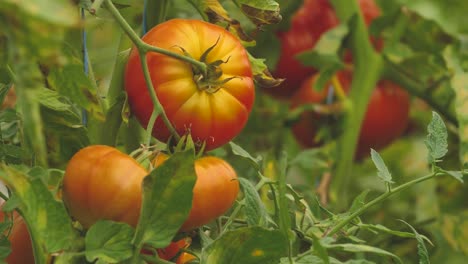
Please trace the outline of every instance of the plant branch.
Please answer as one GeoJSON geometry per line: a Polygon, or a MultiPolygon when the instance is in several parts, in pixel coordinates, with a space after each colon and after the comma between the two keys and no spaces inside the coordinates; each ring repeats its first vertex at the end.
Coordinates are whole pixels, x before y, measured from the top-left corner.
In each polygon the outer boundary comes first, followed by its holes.
{"type": "MultiPolygon", "coordinates": [[[[147,60],[145,53],[140,51],[140,57],[142,68],[149,94],[154,105],[154,109],[151,118],[157,112],[161,113],[164,122],[170,132],[175,138],[177,141],[180,140],[180,137],[168,118],[157,96],[152,83],[151,78],[148,67],[147,60]]],[[[154,122],[153,123],[149,122],[148,128],[153,127],[156,120],[156,118],[149,120],[154,122]]],[[[147,132],[151,133],[152,129],[147,132]]]]}
{"type": "Polygon", "coordinates": [[[388,191],[369,202],[341,221],[335,226],[326,234],[323,236],[331,236],[335,234],[354,219],[364,213],[366,210],[384,200],[394,194],[407,189],[412,186],[416,184],[430,179],[443,174],[444,173],[433,173],[428,175],[427,175],[408,182],[401,185],[393,189],[389,189],[388,191]]]}
{"type": "Polygon", "coordinates": [[[335,194],[334,197],[340,195],[340,201],[345,201],[337,204],[339,210],[347,207],[347,200],[349,183],[352,170],[355,150],[361,126],[371,94],[381,74],[383,63],[381,56],[375,51],[370,41],[369,35],[357,1],[341,0],[332,0],[335,9],[341,21],[349,21],[352,26],[350,39],[351,49],[353,55],[354,71],[349,99],[343,102],[349,103],[344,126],[346,129],[343,135],[339,138],[338,145],[337,159],[339,161],[333,175],[332,188],[335,194]]]}

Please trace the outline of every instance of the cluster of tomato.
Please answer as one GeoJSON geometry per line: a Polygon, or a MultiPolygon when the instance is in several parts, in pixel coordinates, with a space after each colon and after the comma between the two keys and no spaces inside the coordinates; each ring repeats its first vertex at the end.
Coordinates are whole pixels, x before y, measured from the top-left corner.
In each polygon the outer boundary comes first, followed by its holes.
{"type": "MultiPolygon", "coordinates": [[[[222,27],[198,20],[173,19],[158,25],[148,32],[143,38],[146,43],[188,57],[205,65],[205,69],[182,60],[156,52],[149,52],[146,56],[147,63],[154,91],[168,120],[179,136],[190,134],[197,148],[206,151],[224,145],[237,135],[245,125],[253,105],[255,88],[253,82],[251,65],[246,51],[238,39],[222,27]]],[[[88,228],[97,221],[102,219],[124,222],[136,227],[139,218],[142,200],[142,180],[150,173],[134,159],[113,147],[100,145],[92,145],[82,149],[75,154],[68,163],[63,180],[62,196],[69,212],[84,228],[88,228]]],[[[236,172],[225,160],[211,156],[204,156],[195,161],[196,182],[193,190],[192,207],[188,217],[180,228],[180,232],[189,231],[209,223],[225,213],[233,204],[239,192],[239,185],[236,172]]],[[[138,50],[134,48],[129,57],[125,73],[125,87],[132,112],[144,127],[148,126],[154,107],[154,95],[148,90],[138,50]]],[[[20,219],[21,223],[15,225],[10,237],[13,253],[7,261],[11,263],[34,263],[28,234],[25,223],[20,219]],[[29,249],[16,246],[14,241],[21,239],[29,249]],[[14,259],[19,256],[29,259],[14,259]],[[31,252],[30,256],[23,252],[31,252]]],[[[185,239],[171,243],[166,249],[157,249],[159,257],[167,260],[175,258],[178,264],[187,263],[196,257],[185,252],[178,254],[180,250],[189,246],[189,242],[185,239]]],[[[161,115],[156,119],[152,135],[157,139],[171,143],[171,133],[161,115]]],[[[152,161],[153,167],[157,167],[170,157],[161,152],[152,161]]]]}
{"type": "MultiPolygon", "coordinates": [[[[304,66],[295,56],[304,51],[312,49],[325,32],[339,25],[339,20],[334,10],[330,0],[305,0],[303,4],[292,17],[290,31],[277,33],[281,43],[281,54],[274,75],[286,79],[281,86],[266,91],[277,97],[290,100],[292,108],[296,108],[306,104],[325,104],[332,85],[328,84],[319,91],[312,88],[318,76],[318,70],[312,67],[304,66]]],[[[388,80],[380,80],[372,93],[361,129],[356,152],[356,158],[362,158],[370,153],[370,148],[381,149],[403,134],[408,124],[409,118],[410,99],[407,92],[388,80]]],[[[292,128],[293,134],[301,146],[308,148],[318,146],[323,141],[316,135],[322,125],[319,120],[324,116],[311,112],[304,112],[292,128]]],[[[372,21],[380,15],[380,11],[374,0],[358,0],[366,25],[370,25],[372,21]]],[[[341,87],[344,93],[348,93],[352,79],[352,70],[341,70],[333,77],[341,87]]],[[[376,49],[381,49],[383,44],[381,40],[371,39],[376,49]]],[[[344,61],[352,64],[352,54],[344,53],[344,61]]]]}

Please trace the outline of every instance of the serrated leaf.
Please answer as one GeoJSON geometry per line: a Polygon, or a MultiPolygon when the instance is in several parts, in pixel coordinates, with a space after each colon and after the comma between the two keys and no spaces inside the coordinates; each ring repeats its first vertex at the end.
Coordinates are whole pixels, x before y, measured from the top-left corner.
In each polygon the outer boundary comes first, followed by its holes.
{"type": "Polygon", "coordinates": [[[252,37],[245,33],[239,21],[232,19],[228,13],[222,5],[218,0],[196,0],[195,3],[199,8],[201,10],[205,13],[211,23],[226,22],[229,24],[229,31],[238,37],[242,41],[244,45],[251,45],[255,42],[252,37]]]}
{"type": "Polygon", "coordinates": [[[448,150],[447,135],[447,130],[443,121],[441,117],[435,112],[433,112],[431,121],[427,129],[428,133],[427,138],[425,141],[426,146],[429,152],[428,155],[429,163],[433,163],[439,161],[443,157],[444,157],[448,150]]]}
{"type": "Polygon", "coordinates": [[[413,232],[418,243],[417,247],[418,249],[419,260],[419,264],[428,264],[430,263],[429,254],[425,246],[422,236],[408,223],[403,220],[399,220],[408,226],[413,232]]]}
{"type": "Polygon", "coordinates": [[[265,59],[261,59],[253,57],[249,52],[248,54],[249,60],[251,64],[255,83],[260,86],[264,88],[268,88],[275,87],[281,84],[284,80],[284,79],[277,78],[273,77],[265,63],[265,59]]]}
{"type": "Polygon", "coordinates": [[[367,245],[357,244],[331,244],[325,246],[329,249],[336,249],[347,252],[357,253],[361,252],[372,253],[391,257],[400,263],[403,263],[399,257],[394,254],[382,249],[375,247],[367,245]]]}
{"type": "Polygon", "coordinates": [[[127,224],[104,220],[101,220],[92,225],[86,234],[85,243],[86,250],[85,251],[86,258],[89,262],[93,262],[94,260],[98,259],[107,263],[119,263],[131,257],[133,253],[133,246],[131,243],[135,230],[127,224]]]}
{"type": "Polygon", "coordinates": [[[247,223],[251,226],[257,226],[266,227],[268,215],[265,207],[257,191],[250,181],[244,178],[240,178],[238,179],[244,195],[244,207],[246,218],[247,223]]]}
{"type": "Polygon", "coordinates": [[[233,154],[244,158],[250,161],[254,164],[256,168],[259,168],[260,166],[260,162],[261,162],[263,158],[260,156],[255,157],[257,158],[252,157],[249,153],[240,146],[232,142],[229,142],[229,144],[232,150],[233,154]]]}
{"type": "Polygon", "coordinates": [[[443,171],[446,173],[462,183],[464,183],[463,176],[462,172],[460,171],[443,171]]]}
{"type": "MultiPolygon", "coordinates": [[[[72,226],[71,221],[62,202],[57,202],[43,180],[40,171],[35,170],[34,175],[27,175],[23,172],[19,170],[5,165],[1,165],[0,170],[0,178],[12,189],[18,200],[22,215],[32,233],[38,236],[33,238],[39,246],[44,247],[49,253],[57,252],[70,247],[76,238],[76,234],[72,226]]],[[[43,170],[43,174],[47,174],[47,170],[43,170]]]]}
{"type": "Polygon", "coordinates": [[[394,183],[392,180],[392,176],[387,167],[385,163],[378,152],[373,149],[371,149],[371,158],[378,171],[378,175],[380,179],[389,184],[394,183]]]}
{"type": "Polygon", "coordinates": [[[259,227],[247,227],[245,228],[241,228],[231,231],[225,233],[202,251],[201,263],[246,264],[256,264],[260,263],[265,264],[269,264],[278,263],[281,257],[287,256],[288,243],[286,239],[279,230],[269,230],[259,227]]]}
{"type": "Polygon", "coordinates": [[[280,12],[280,8],[279,4],[275,1],[271,0],[237,0],[238,5],[239,4],[242,11],[253,23],[259,27],[270,24],[276,24],[281,22],[282,18],[280,12]]]}
{"type": "Polygon", "coordinates": [[[143,181],[143,197],[142,208],[133,243],[140,246],[147,245],[157,248],[167,247],[188,216],[192,205],[193,188],[195,184],[196,178],[194,162],[194,154],[190,151],[176,153],[166,161],[151,172],[143,181]]]}
{"type": "Polygon", "coordinates": [[[85,109],[96,118],[100,120],[104,120],[103,112],[99,104],[95,87],[84,71],[82,65],[78,63],[72,63],[64,66],[51,68],[48,78],[50,84],[60,95],[65,96],[81,107],[85,109]]]}

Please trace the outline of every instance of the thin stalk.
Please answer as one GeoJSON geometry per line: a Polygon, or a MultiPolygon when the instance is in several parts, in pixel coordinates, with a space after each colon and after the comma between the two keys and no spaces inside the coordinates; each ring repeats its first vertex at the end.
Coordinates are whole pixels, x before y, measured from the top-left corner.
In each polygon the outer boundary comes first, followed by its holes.
{"type": "Polygon", "coordinates": [[[204,63],[187,56],[164,49],[150,45],[146,43],[140,38],[126,21],[121,15],[117,9],[113,4],[111,0],[104,0],[107,7],[111,14],[120,26],[129,37],[139,51],[145,53],[149,51],[160,53],[170,57],[184,61],[189,63],[195,66],[206,76],[207,69],[207,65],[204,63]]]}
{"type": "Polygon", "coordinates": [[[341,230],[345,226],[350,223],[353,219],[361,215],[371,207],[377,204],[386,199],[392,195],[399,192],[403,191],[416,184],[433,178],[439,175],[442,175],[443,173],[436,174],[435,172],[431,174],[427,175],[414,180],[408,182],[397,187],[393,189],[389,189],[388,191],[374,199],[360,208],[356,211],[341,221],[328,232],[325,236],[331,236],[335,234],[341,230]]]}
{"type": "MultiPolygon", "coordinates": [[[[149,94],[154,105],[154,109],[153,111],[152,118],[155,112],[158,112],[162,114],[162,116],[163,120],[171,134],[174,136],[177,141],[180,140],[180,137],[175,129],[172,125],[170,121],[165,113],[165,111],[160,102],[154,89],[151,79],[147,62],[147,60],[145,52],[140,51],[140,59],[145,80],[149,94]]],[[[153,123],[149,123],[148,126],[148,130],[151,126],[151,131],[149,131],[151,134],[152,128],[156,119],[154,117],[153,123]]],[[[151,122],[151,117],[150,120],[151,122]]]]}

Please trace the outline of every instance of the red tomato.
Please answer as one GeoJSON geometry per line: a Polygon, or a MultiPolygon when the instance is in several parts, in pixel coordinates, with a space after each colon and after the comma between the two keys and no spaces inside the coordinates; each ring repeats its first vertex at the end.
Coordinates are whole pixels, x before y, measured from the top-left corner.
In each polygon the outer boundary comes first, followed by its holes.
{"type": "MultiPolygon", "coordinates": [[[[265,91],[279,98],[290,98],[299,88],[302,82],[309,76],[318,71],[312,67],[303,66],[294,56],[304,51],[312,49],[323,34],[336,26],[340,23],[329,0],[306,0],[302,6],[296,12],[292,17],[290,30],[286,32],[281,32],[278,34],[281,44],[281,50],[280,57],[273,75],[276,77],[286,79],[280,86],[267,89],[265,91]]],[[[369,25],[374,19],[380,15],[380,10],[373,0],[359,0],[359,4],[364,16],[366,24],[369,25]]],[[[375,44],[382,46],[382,42],[375,44]]]]}
{"type": "MultiPolygon", "coordinates": [[[[34,257],[32,245],[29,233],[26,224],[21,216],[15,211],[13,214],[13,225],[9,236],[9,240],[11,244],[11,251],[10,255],[6,259],[6,263],[11,264],[34,264],[34,257]]],[[[4,221],[4,212],[0,210],[0,221],[4,221]]]]}
{"type": "MultiPolygon", "coordinates": [[[[378,83],[371,96],[365,116],[362,125],[355,157],[359,159],[367,156],[370,152],[370,147],[378,150],[383,148],[388,145],[394,140],[403,134],[409,122],[409,112],[410,102],[408,93],[390,81],[383,80],[378,83]]],[[[300,120],[293,126],[292,131],[299,144],[308,148],[317,146],[321,144],[321,140],[316,138],[316,134],[321,124],[318,122],[319,116],[314,113],[306,112],[301,115],[300,120]]],[[[303,83],[300,89],[292,98],[292,108],[296,108],[300,105],[308,103],[325,103],[325,99],[329,89],[328,85],[319,92],[314,90],[311,85],[316,81],[317,75],[313,75],[303,83]]],[[[338,77],[345,91],[348,92],[351,82],[351,72],[339,72],[338,77]]]]}
{"type": "Polygon", "coordinates": [[[163,249],[159,249],[157,250],[159,257],[160,257],[166,260],[169,260],[173,258],[178,254],[181,249],[185,249],[189,247],[191,242],[191,238],[184,238],[175,242],[171,242],[171,244],[165,248],[163,249]]]}
{"type": "MultiPolygon", "coordinates": [[[[196,60],[201,60],[202,54],[210,48],[214,46],[206,58],[206,63],[212,63],[218,61],[224,61],[216,68],[221,74],[206,83],[199,81],[194,69],[189,63],[158,53],[152,52],[147,54],[148,65],[154,89],[170,121],[180,135],[190,132],[195,142],[199,144],[206,142],[206,150],[214,149],[226,143],[235,137],[245,125],[253,105],[255,88],[252,76],[252,71],[247,52],[234,35],[219,26],[198,20],[173,19],[158,25],[152,29],[143,37],[143,41],[151,45],[166,49],[179,54],[187,53],[196,60]],[[216,82],[235,77],[223,84],[216,82]]],[[[125,85],[131,109],[143,126],[147,126],[153,109],[153,105],[145,83],[139,56],[137,50],[133,49],[129,58],[125,74],[125,85]]],[[[153,136],[162,141],[167,141],[170,135],[161,117],[157,118],[153,132],[153,136]]]]}
{"type": "Polygon", "coordinates": [[[133,226],[137,225],[141,206],[141,197],[142,195],[141,186],[143,178],[148,174],[146,170],[131,157],[112,147],[100,145],[94,145],[82,149],[73,156],[67,165],[63,181],[63,198],[71,215],[85,227],[89,227],[98,220],[103,219],[125,222],[133,226]]]}
{"type": "MultiPolygon", "coordinates": [[[[195,168],[197,179],[193,191],[192,208],[187,219],[181,227],[180,231],[187,231],[199,227],[212,221],[225,213],[234,203],[239,191],[239,184],[237,179],[237,175],[233,168],[225,161],[216,157],[210,156],[206,156],[195,161],[195,168]]],[[[170,157],[164,154],[160,154],[153,160],[153,164],[157,167],[170,157]]]]}

